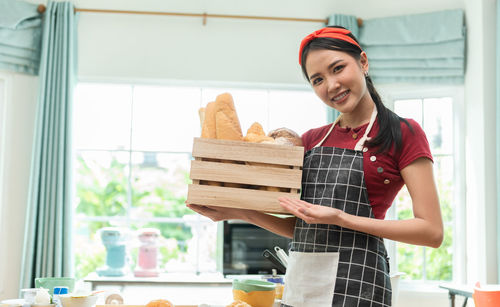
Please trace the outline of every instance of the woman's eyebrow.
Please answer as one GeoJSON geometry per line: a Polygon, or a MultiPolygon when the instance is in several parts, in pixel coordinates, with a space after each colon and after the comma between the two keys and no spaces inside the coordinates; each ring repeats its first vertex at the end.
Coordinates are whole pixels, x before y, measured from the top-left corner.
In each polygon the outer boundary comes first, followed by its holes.
{"type": "MultiPolygon", "coordinates": [[[[337,60],[328,65],[328,69],[330,70],[331,69],[337,64],[342,61],[342,59],[338,59],[340,60],[337,60]]],[[[316,73],[312,75],[308,78],[311,79],[312,79],[319,75],[319,73],[316,73]]]]}

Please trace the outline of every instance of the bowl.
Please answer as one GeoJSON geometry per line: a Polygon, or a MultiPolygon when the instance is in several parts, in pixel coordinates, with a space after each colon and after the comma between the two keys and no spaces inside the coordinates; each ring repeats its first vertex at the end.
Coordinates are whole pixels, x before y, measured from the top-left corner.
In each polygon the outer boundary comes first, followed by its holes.
{"type": "Polygon", "coordinates": [[[28,288],[26,289],[21,289],[21,291],[23,298],[26,302],[26,303],[31,305],[34,304],[36,295],[38,290],[37,288],[28,288]]]}
{"type": "Polygon", "coordinates": [[[242,280],[235,279],[233,282],[233,296],[234,300],[240,300],[245,302],[249,304],[253,307],[273,307],[275,299],[276,284],[275,283],[259,280],[254,280],[250,279],[242,280]]]}
{"type": "Polygon", "coordinates": [[[70,294],[65,294],[67,295],[63,295],[59,296],[59,300],[60,300],[63,307],[91,307],[95,305],[97,301],[98,297],[98,295],[78,296],[74,296],[70,294]]]}

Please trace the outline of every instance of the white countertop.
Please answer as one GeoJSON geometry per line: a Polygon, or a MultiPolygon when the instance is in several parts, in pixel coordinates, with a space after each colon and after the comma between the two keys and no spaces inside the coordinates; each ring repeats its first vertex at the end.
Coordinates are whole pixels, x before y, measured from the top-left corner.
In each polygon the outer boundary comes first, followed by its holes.
{"type": "Polygon", "coordinates": [[[206,273],[202,274],[178,273],[168,273],[162,274],[158,277],[135,277],[132,275],[120,277],[109,277],[99,276],[94,273],[84,278],[84,281],[92,284],[92,290],[102,290],[106,291],[104,296],[114,293],[119,293],[124,299],[124,304],[135,305],[143,305],[154,299],[167,299],[178,305],[201,305],[206,304],[210,306],[227,306],[233,301],[232,286],[232,279],[261,279],[263,275],[234,275],[225,277],[220,273],[206,273]]]}

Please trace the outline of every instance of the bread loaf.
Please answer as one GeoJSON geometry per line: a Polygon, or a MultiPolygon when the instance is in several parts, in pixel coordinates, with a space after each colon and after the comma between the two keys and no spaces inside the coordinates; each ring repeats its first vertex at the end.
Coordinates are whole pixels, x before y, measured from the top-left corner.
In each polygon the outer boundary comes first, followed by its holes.
{"type": "Polygon", "coordinates": [[[200,121],[200,125],[202,128],[203,130],[203,124],[205,116],[205,108],[201,107],[203,108],[199,108],[198,112],[200,121]]]}
{"type": "Polygon", "coordinates": [[[238,121],[238,126],[235,125],[234,121],[223,112],[216,112],[216,139],[233,140],[242,140],[242,136],[241,129],[238,121]]]}
{"type": "Polygon", "coordinates": [[[203,122],[202,126],[202,130],[201,137],[204,138],[210,138],[215,139],[216,137],[216,113],[215,102],[211,102],[209,103],[208,103],[205,109],[203,122]]]}
{"type": "Polygon", "coordinates": [[[247,135],[250,134],[254,134],[261,135],[265,136],[266,135],[261,124],[257,122],[254,122],[247,131],[247,135]]]}
{"type": "Polygon", "coordinates": [[[237,300],[233,302],[229,305],[226,306],[228,307],[253,307],[247,303],[240,300],[237,300]]]}
{"type": "Polygon", "coordinates": [[[302,142],[301,138],[298,134],[291,130],[287,128],[279,128],[269,132],[268,135],[269,136],[275,139],[282,137],[286,138],[287,139],[291,142],[292,142],[294,146],[302,146],[302,142]]]}
{"type": "Polygon", "coordinates": [[[215,108],[216,116],[215,114],[216,126],[216,139],[238,140],[242,140],[243,137],[239,120],[235,109],[233,100],[232,96],[228,93],[217,95],[215,103],[215,108]]]}
{"type": "Polygon", "coordinates": [[[284,145],[294,146],[295,145],[293,141],[288,138],[282,137],[278,137],[274,139],[274,142],[275,144],[284,145]]]}
{"type": "Polygon", "coordinates": [[[170,301],[162,299],[157,299],[159,300],[154,300],[149,302],[146,306],[147,307],[174,307],[174,306],[170,301]]]}
{"type": "Polygon", "coordinates": [[[244,138],[243,140],[247,142],[259,143],[264,142],[269,142],[274,143],[274,139],[265,135],[261,135],[253,133],[248,133],[244,138]]]}

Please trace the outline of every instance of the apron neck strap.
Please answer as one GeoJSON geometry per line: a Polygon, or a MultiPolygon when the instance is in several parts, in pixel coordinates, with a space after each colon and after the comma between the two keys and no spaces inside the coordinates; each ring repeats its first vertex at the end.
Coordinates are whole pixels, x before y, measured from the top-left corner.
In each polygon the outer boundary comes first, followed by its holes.
{"type": "Polygon", "coordinates": [[[368,135],[375,121],[376,117],[378,113],[376,106],[374,106],[371,116],[370,121],[363,136],[357,143],[354,149],[357,151],[361,151],[363,148],[365,142],[368,138],[368,135]]]}
{"type": "MultiPolygon", "coordinates": [[[[364,144],[368,138],[368,135],[375,121],[376,117],[378,113],[376,106],[374,106],[371,116],[370,121],[364,134],[359,140],[355,146],[354,150],[361,151],[363,148],[364,144]]],[[[332,124],[328,131],[321,141],[314,146],[313,148],[320,147],[327,138],[333,129],[335,125],[339,122],[342,116],[342,114],[340,114],[332,124]]]]}

